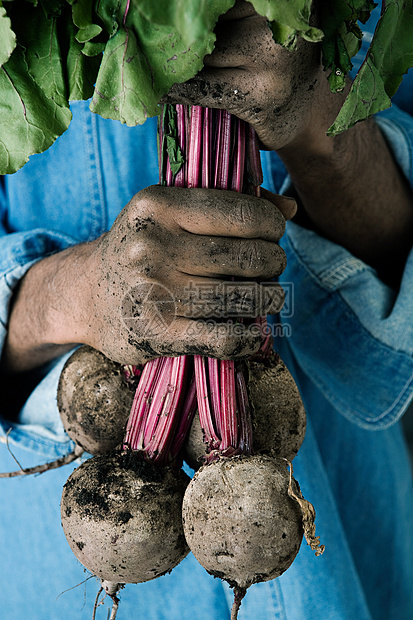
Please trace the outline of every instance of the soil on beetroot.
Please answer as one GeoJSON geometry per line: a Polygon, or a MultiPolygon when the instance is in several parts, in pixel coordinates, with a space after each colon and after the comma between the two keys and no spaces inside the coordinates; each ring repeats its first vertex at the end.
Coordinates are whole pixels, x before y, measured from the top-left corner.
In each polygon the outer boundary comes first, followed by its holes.
{"type": "Polygon", "coordinates": [[[283,362],[277,355],[273,354],[269,359],[257,362],[251,361],[247,363],[248,369],[248,377],[247,386],[252,417],[254,451],[258,453],[269,453],[273,455],[283,457],[290,461],[296,456],[305,436],[306,424],[306,414],[299,391],[293,378],[283,362]]]}
{"type": "Polygon", "coordinates": [[[92,454],[102,454],[114,448],[121,443],[124,436],[126,425],[133,399],[133,393],[127,385],[123,377],[121,366],[111,361],[101,353],[88,346],[83,346],[76,351],[65,364],[59,382],[57,400],[62,421],[69,436],[81,447],[92,454]]]}
{"type": "Polygon", "coordinates": [[[182,528],[181,510],[183,495],[189,479],[183,471],[157,467],[132,455],[115,452],[89,459],[73,472],[64,488],[61,506],[62,522],[66,537],[75,555],[86,568],[101,578],[122,583],[136,583],[154,578],[171,570],[189,553],[182,528]]]}
{"type": "MultiPolygon", "coordinates": [[[[279,576],[290,566],[298,552],[303,535],[302,515],[299,505],[288,495],[289,473],[285,460],[262,456],[221,459],[203,467],[196,473],[185,494],[183,506],[184,531],[191,551],[206,570],[215,576],[225,580],[233,587],[246,588],[255,583],[272,579],[279,576]]],[[[294,488],[299,490],[293,481],[294,488]]]]}

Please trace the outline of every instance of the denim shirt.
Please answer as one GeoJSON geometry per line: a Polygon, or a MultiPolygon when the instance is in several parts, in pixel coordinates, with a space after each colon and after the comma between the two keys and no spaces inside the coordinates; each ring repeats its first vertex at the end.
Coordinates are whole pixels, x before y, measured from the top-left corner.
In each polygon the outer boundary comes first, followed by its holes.
{"type": "MultiPolygon", "coordinates": [[[[306,497],[315,504],[317,531],[327,549],[318,559],[304,542],[292,567],[276,580],[251,587],[241,607],[239,619],[320,620],[409,620],[413,617],[413,495],[409,461],[399,422],[413,395],[413,253],[408,257],[400,289],[396,291],[381,282],[374,270],[343,248],[289,221],[282,243],[289,261],[281,280],[287,293],[286,306],[272,322],[276,347],[299,385],[308,416],[307,436],[294,463],[294,472],[306,497]]],[[[69,129],[45,154],[33,156],[24,168],[0,183],[1,232],[0,257],[0,345],[5,341],[11,295],[25,273],[36,261],[79,242],[95,238],[108,229],[124,205],[141,189],[158,181],[155,118],[140,127],[129,128],[91,114],[83,101],[72,105],[74,118],[69,129]]],[[[59,503],[62,486],[73,467],[69,466],[36,478],[0,481],[0,573],[9,585],[0,605],[7,620],[33,619],[90,618],[97,586],[93,580],[82,588],[59,594],[84,580],[85,573],[68,548],[60,527],[59,503]]],[[[230,588],[206,574],[190,554],[171,574],[139,586],[128,586],[122,591],[119,618],[142,617],[155,620],[230,619],[230,588]]],[[[13,412],[14,393],[3,379],[0,432],[4,442],[7,431],[12,452],[26,466],[67,454],[73,445],[63,430],[56,404],[57,380],[68,353],[21,386],[22,407],[13,412]]],[[[413,185],[413,118],[395,107],[377,116],[377,121],[409,183],[413,185]]],[[[288,192],[289,178],[275,153],[263,152],[264,185],[274,192],[288,192]]],[[[3,470],[16,468],[5,446],[0,446],[0,465],[3,470]]]]}

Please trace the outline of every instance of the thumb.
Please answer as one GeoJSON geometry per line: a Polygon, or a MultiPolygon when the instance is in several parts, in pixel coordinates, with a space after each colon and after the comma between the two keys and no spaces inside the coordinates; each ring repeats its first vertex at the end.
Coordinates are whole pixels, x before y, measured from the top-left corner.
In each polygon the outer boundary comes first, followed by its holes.
{"type": "Polygon", "coordinates": [[[260,193],[262,198],[266,199],[273,203],[279,210],[287,221],[295,215],[297,210],[297,206],[296,201],[292,198],[285,196],[277,195],[264,188],[261,188],[260,193]]]}

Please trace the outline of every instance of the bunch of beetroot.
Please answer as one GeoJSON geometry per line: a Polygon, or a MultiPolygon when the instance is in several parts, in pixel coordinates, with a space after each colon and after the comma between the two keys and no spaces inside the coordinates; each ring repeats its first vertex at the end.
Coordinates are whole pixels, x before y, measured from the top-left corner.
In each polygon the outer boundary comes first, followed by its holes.
{"type": "MultiPolygon", "coordinates": [[[[114,600],[112,619],[116,616],[118,588],[125,584],[150,580],[172,570],[190,550],[208,572],[227,581],[234,589],[233,619],[237,617],[239,605],[249,585],[279,577],[294,561],[304,534],[318,556],[324,550],[314,532],[314,509],[302,496],[290,465],[303,440],[306,421],[302,401],[291,375],[273,350],[264,317],[242,320],[253,327],[263,330],[263,346],[252,359],[234,362],[196,356],[156,359],[140,367],[120,367],[89,347],[80,347],[68,361],[59,380],[58,403],[65,428],[76,444],[94,456],[75,470],[64,487],[61,508],[63,527],[70,547],[83,565],[102,580],[102,587],[114,600]],[[197,471],[191,481],[181,470],[183,458],[197,471]]],[[[159,135],[161,183],[186,187],[210,187],[258,193],[261,179],[257,141],[254,132],[242,121],[221,110],[181,106],[165,106],[159,135]]]]}

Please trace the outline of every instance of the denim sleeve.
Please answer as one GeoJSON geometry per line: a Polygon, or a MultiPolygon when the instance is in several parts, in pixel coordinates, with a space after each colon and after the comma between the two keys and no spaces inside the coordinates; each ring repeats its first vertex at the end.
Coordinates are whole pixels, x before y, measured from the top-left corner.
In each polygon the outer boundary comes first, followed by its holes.
{"type": "Polygon", "coordinates": [[[2,349],[6,332],[10,302],[15,288],[28,269],[39,260],[47,256],[63,250],[75,243],[71,238],[59,233],[42,229],[9,234],[0,237],[0,345],[2,349]]]}
{"type": "MultiPolygon", "coordinates": [[[[294,311],[287,318],[291,335],[289,345],[304,371],[333,406],[348,419],[364,428],[381,429],[388,427],[400,418],[412,400],[413,384],[413,250],[409,255],[399,290],[395,291],[380,280],[375,270],[343,248],[309,230],[289,222],[284,243],[289,262],[281,280],[293,290],[294,311]]],[[[413,117],[393,107],[375,118],[409,182],[413,187],[413,117]]]]}
{"type": "MultiPolygon", "coordinates": [[[[56,413],[56,401],[50,398],[50,384],[57,385],[53,378],[55,374],[60,372],[64,358],[50,367],[14,378],[5,376],[0,376],[0,384],[2,393],[0,415],[0,441],[11,428],[10,439],[12,443],[18,442],[47,456],[57,457],[67,453],[70,443],[61,426],[59,417],[56,413]],[[32,412],[28,417],[27,411],[32,412]]],[[[39,260],[51,254],[61,251],[74,244],[74,240],[60,233],[43,229],[32,230],[32,231],[0,235],[0,352],[3,348],[6,336],[10,305],[14,291],[27,270],[39,260]]]]}

